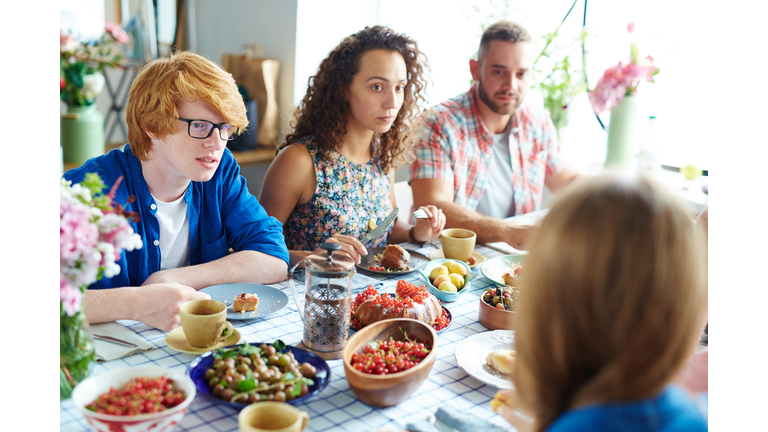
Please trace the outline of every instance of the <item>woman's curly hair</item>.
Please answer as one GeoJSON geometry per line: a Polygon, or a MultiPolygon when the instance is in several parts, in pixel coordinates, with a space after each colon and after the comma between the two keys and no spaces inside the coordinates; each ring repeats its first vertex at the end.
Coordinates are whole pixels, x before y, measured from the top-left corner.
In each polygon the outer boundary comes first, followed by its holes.
{"type": "Polygon", "coordinates": [[[359,72],[361,55],[369,51],[378,49],[399,52],[405,61],[407,73],[407,82],[404,89],[404,101],[389,131],[379,136],[380,144],[377,162],[382,169],[393,168],[397,160],[404,160],[404,153],[410,148],[409,139],[421,105],[426,105],[425,89],[426,85],[424,74],[429,68],[426,56],[418,49],[416,41],[387,27],[377,25],[372,27],[368,27],[344,39],[321,63],[315,76],[310,77],[307,92],[297,111],[294,133],[287,135],[285,143],[279,147],[278,151],[306,136],[314,136],[314,144],[318,146],[321,158],[328,160],[328,151],[338,148],[346,131],[347,118],[350,112],[348,96],[353,77],[359,72]]]}

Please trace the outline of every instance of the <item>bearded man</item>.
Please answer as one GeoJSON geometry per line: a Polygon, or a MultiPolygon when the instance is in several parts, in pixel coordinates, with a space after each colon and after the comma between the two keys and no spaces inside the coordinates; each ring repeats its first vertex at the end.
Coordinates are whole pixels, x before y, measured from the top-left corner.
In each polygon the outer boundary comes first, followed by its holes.
{"type": "Polygon", "coordinates": [[[446,228],[467,228],[477,233],[477,242],[484,243],[503,241],[518,249],[523,249],[531,229],[502,219],[538,210],[541,204],[544,186],[555,194],[579,175],[562,157],[555,128],[547,111],[541,106],[522,102],[530,86],[535,53],[529,33],[519,25],[509,21],[500,21],[487,28],[482,36],[476,60],[470,60],[469,65],[474,83],[469,91],[436,106],[425,114],[415,147],[416,159],[410,166],[410,179],[415,207],[433,203],[446,214],[446,228]]]}

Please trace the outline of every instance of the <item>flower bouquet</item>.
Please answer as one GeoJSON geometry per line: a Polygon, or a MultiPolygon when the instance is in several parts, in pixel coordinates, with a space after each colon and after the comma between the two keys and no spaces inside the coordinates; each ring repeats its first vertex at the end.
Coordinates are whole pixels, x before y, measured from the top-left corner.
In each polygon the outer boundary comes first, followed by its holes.
{"type": "Polygon", "coordinates": [[[94,360],[95,352],[92,339],[85,328],[87,321],[81,309],[82,298],[90,284],[103,277],[112,277],[120,273],[120,266],[116,264],[123,250],[141,249],[142,245],[141,237],[134,232],[130,224],[132,219],[138,222],[138,213],[124,210],[123,206],[114,202],[115,191],[123,177],[118,180],[107,195],[101,193],[105,186],[98,174],[88,173],[82,183],[73,185],[70,181],[61,178],[60,189],[60,384],[60,399],[69,397],[74,386],[88,375],[90,363],[94,360]]]}
{"type": "MultiPolygon", "coordinates": [[[[638,119],[638,104],[635,98],[638,88],[643,82],[654,82],[654,76],[660,72],[650,55],[642,58],[636,45],[633,41],[630,46],[630,57],[625,63],[619,62],[605,71],[593,90],[589,92],[590,103],[597,115],[608,109],[611,114],[608,130],[607,150],[605,164],[606,168],[625,169],[629,167],[638,119]]],[[[635,25],[631,21],[627,27],[629,34],[634,33],[635,25]]]]}

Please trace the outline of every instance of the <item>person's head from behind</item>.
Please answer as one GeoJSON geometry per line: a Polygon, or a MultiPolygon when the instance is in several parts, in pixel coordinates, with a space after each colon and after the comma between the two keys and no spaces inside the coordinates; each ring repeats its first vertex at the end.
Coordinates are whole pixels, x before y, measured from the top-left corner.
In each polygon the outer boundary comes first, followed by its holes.
{"type": "Polygon", "coordinates": [[[227,141],[242,131],[248,124],[243,100],[231,75],[215,63],[191,52],[176,52],[148,63],[132,83],[126,110],[128,137],[133,153],[142,161],[154,159],[167,165],[169,174],[198,181],[208,181],[215,171],[227,141]]]}
{"type": "Polygon", "coordinates": [[[517,361],[514,381],[524,406],[533,412],[542,430],[566,409],[589,403],[638,400],[656,395],[670,382],[693,351],[705,324],[707,289],[703,240],[677,198],[646,178],[601,177],[571,185],[551,209],[534,238],[526,261],[516,340],[517,361]]]}
{"type": "Polygon", "coordinates": [[[478,93],[481,100],[495,113],[503,115],[510,115],[518,108],[531,84],[531,76],[534,60],[533,48],[530,35],[523,27],[510,21],[502,20],[488,27],[483,33],[479,47],[477,60],[470,60],[470,69],[473,80],[478,81],[478,93]]]}
{"type": "Polygon", "coordinates": [[[402,144],[410,137],[412,124],[421,104],[425,101],[424,91],[426,86],[424,74],[428,67],[426,57],[422,54],[414,40],[389,28],[378,25],[366,28],[344,39],[321,63],[316,74],[310,78],[308,89],[296,115],[297,119],[294,133],[287,136],[285,145],[290,144],[303,136],[313,135],[324,159],[329,149],[337,149],[347,132],[372,131],[380,136],[381,150],[378,162],[385,168],[391,167],[404,150],[402,144]]]}

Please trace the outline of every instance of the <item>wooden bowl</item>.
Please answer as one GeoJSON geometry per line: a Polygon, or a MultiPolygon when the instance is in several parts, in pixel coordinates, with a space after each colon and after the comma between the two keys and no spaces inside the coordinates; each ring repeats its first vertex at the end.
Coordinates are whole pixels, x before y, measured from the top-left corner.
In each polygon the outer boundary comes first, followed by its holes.
{"type": "Polygon", "coordinates": [[[482,298],[482,293],[479,300],[480,301],[479,312],[479,322],[485,327],[490,330],[515,330],[515,326],[517,318],[518,312],[501,310],[487,304],[482,298]]]}
{"type": "Polygon", "coordinates": [[[348,340],[343,350],[343,358],[345,374],[350,387],[356,396],[365,404],[376,407],[386,407],[395,405],[409,398],[420,386],[430,373],[436,359],[438,346],[436,332],[432,327],[422,322],[411,319],[397,318],[377,322],[369,325],[358,331],[348,340]],[[361,354],[368,343],[374,340],[382,340],[387,339],[391,336],[394,340],[403,340],[403,334],[401,330],[423,342],[429,342],[432,346],[431,352],[418,364],[411,369],[393,374],[381,375],[366,374],[356,370],[351,365],[351,358],[354,353],[361,354]]]}

